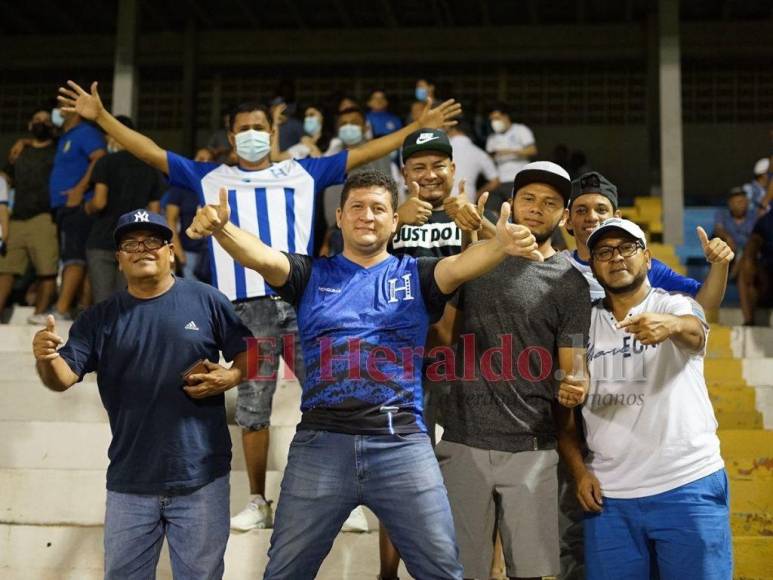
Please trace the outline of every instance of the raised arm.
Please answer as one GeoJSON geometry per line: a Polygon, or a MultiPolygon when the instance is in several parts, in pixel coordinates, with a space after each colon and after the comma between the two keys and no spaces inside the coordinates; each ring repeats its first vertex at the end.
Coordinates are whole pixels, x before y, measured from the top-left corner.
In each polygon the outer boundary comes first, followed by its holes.
{"type": "Polygon", "coordinates": [[[452,99],[445,101],[435,108],[431,108],[431,99],[428,99],[426,107],[418,120],[395,132],[369,142],[348,152],[346,168],[347,172],[359,166],[383,157],[400,147],[407,136],[416,131],[423,128],[441,129],[457,124],[453,119],[461,114],[462,110],[461,105],[452,99]]]}
{"type": "Polygon", "coordinates": [[[97,82],[93,82],[89,93],[72,80],[67,81],[69,88],[60,86],[58,99],[63,111],[74,112],[86,119],[96,122],[106,133],[114,138],[127,150],[138,158],[167,174],[169,171],[166,151],[149,138],[134,130],[124,125],[105,109],[97,90],[97,82]]]}
{"type": "Polygon", "coordinates": [[[33,351],[36,361],[36,369],[41,380],[46,387],[52,390],[61,392],[66,390],[78,381],[78,376],[72,370],[68,364],[57,352],[57,347],[64,343],[63,339],[56,334],[55,323],[53,316],[49,315],[47,321],[46,327],[36,333],[33,339],[33,351]]]}
{"type": "Polygon", "coordinates": [[[719,308],[725,295],[730,264],[734,257],[734,252],[726,242],[719,237],[709,239],[704,229],[699,226],[697,232],[706,258],[710,265],[710,270],[696,297],[696,301],[706,310],[713,310],[719,308]]]}
{"type": "Polygon", "coordinates": [[[283,286],[287,282],[290,272],[290,262],[284,254],[266,245],[257,237],[239,228],[230,222],[230,210],[228,202],[228,194],[226,188],[220,188],[219,205],[207,205],[198,209],[195,217],[191,225],[186,231],[189,237],[193,239],[198,239],[212,235],[228,254],[245,267],[257,271],[271,285],[277,287],[283,286]]]}
{"type": "Polygon", "coordinates": [[[506,202],[502,204],[500,218],[497,224],[497,234],[495,238],[472,245],[462,253],[442,259],[435,268],[435,279],[440,290],[446,294],[452,292],[465,282],[476,278],[495,268],[507,255],[518,256],[542,262],[542,256],[537,250],[536,240],[527,227],[508,223],[508,217],[510,213],[510,204],[506,202]]]}

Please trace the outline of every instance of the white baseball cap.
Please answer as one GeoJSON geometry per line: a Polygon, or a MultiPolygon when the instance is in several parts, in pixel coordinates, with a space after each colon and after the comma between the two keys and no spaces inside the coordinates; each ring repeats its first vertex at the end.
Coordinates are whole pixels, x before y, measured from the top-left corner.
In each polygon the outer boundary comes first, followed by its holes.
{"type": "Polygon", "coordinates": [[[606,220],[600,224],[597,228],[592,231],[588,238],[587,243],[588,248],[592,250],[595,245],[603,236],[603,234],[612,230],[620,230],[632,236],[641,242],[646,249],[647,244],[646,237],[643,231],[638,225],[631,221],[626,219],[614,217],[606,220]]]}
{"type": "Polygon", "coordinates": [[[769,170],[770,165],[770,161],[768,157],[762,158],[757,161],[754,166],[754,175],[757,176],[767,174],[769,170]]]}
{"type": "Polygon", "coordinates": [[[537,161],[525,165],[515,176],[513,188],[513,196],[521,188],[531,183],[545,183],[556,188],[564,200],[566,206],[571,196],[571,179],[568,173],[560,166],[555,163],[547,161],[537,161]]]}

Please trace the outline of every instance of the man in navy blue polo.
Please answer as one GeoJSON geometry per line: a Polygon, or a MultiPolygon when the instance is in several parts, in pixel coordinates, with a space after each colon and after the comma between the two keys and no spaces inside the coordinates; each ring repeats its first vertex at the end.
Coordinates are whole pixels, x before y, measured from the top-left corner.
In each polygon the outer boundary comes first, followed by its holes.
{"type": "Polygon", "coordinates": [[[371,508],[386,527],[413,577],[425,579],[462,579],[450,506],[422,415],[422,355],[428,327],[441,316],[445,304],[459,285],[492,269],[509,254],[534,257],[537,245],[527,227],[508,224],[509,207],[505,203],[495,238],[471,247],[464,253],[442,259],[389,255],[387,246],[398,225],[396,183],[389,177],[374,170],[351,175],[344,185],[336,218],[343,235],[344,252],[332,258],[317,258],[276,251],[229,221],[228,191],[221,189],[219,204],[200,208],[188,234],[194,237],[212,235],[237,262],[259,273],[277,292],[296,307],[306,369],[302,399],[302,418],[288,455],[265,578],[313,579],[350,510],[361,504],[371,508]]]}
{"type": "Polygon", "coordinates": [[[224,570],[223,558],[229,533],[229,480],[231,445],[222,393],[240,383],[246,368],[246,338],[251,336],[224,295],[206,284],[173,277],[172,231],[162,216],[140,209],[121,216],[114,233],[119,266],[127,278],[128,287],[86,311],[73,324],[67,343],[60,349],[53,315],[48,317],[47,327],[36,334],[33,343],[37,372],[48,389],[65,391],[89,372],[96,372],[100,395],[109,418],[113,438],[108,451],[107,496],[105,523],[105,579],[153,577],[164,536],[169,544],[175,579],[221,578],[224,570]],[[183,378],[187,367],[202,359],[204,367],[183,378]],[[217,364],[220,352],[235,363],[228,369],[217,364]]]}

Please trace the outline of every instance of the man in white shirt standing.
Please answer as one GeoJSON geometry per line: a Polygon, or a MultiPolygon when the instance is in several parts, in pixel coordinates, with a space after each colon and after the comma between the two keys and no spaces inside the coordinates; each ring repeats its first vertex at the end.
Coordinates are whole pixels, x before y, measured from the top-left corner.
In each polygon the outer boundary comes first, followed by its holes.
{"type": "Polygon", "coordinates": [[[456,196],[459,192],[459,185],[462,180],[466,185],[467,201],[474,204],[483,192],[492,192],[498,187],[500,183],[496,166],[490,156],[473,142],[465,133],[460,126],[450,127],[447,132],[453,151],[456,168],[454,183],[451,195],[456,196]],[[475,187],[481,174],[486,179],[486,183],[480,188],[475,187]]]}
{"type": "Polygon", "coordinates": [[[690,298],[650,287],[647,276],[651,260],[643,231],[631,221],[613,217],[600,225],[588,238],[593,273],[605,290],[607,297],[594,303],[591,319],[588,359],[590,390],[582,415],[589,455],[583,460],[572,415],[565,414],[559,446],[577,484],[577,497],[588,514],[584,522],[586,578],[617,578],[624,569],[626,578],[694,578],[730,579],[732,574],[732,555],[727,478],[716,432],[717,425],[702,373],[708,327],[701,307],[690,298]]]}

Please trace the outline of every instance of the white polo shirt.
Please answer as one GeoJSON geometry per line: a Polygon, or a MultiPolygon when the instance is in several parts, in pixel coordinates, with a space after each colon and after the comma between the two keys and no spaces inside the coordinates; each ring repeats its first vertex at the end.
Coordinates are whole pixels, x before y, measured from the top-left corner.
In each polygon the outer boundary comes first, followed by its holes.
{"type": "MultiPolygon", "coordinates": [[[[582,410],[589,450],[588,467],[600,481],[603,495],[614,498],[638,498],[662,493],[695,481],[723,468],[716,429],[717,424],[703,375],[704,352],[688,352],[669,339],[657,345],[643,346],[631,334],[616,328],[614,315],[597,300],[592,309],[588,356],[590,376],[589,396],[582,410]]],[[[677,315],[694,315],[703,321],[708,340],[708,326],[701,308],[692,298],[652,288],[644,301],[630,310],[629,316],[647,312],[677,315]]]]}
{"type": "Polygon", "coordinates": [[[533,133],[526,125],[513,123],[508,130],[500,134],[494,133],[487,138],[486,151],[494,156],[498,171],[500,181],[504,183],[513,182],[516,174],[529,163],[529,159],[512,153],[502,154],[497,154],[498,151],[511,150],[518,150],[535,144],[535,139],[533,133]]]}

